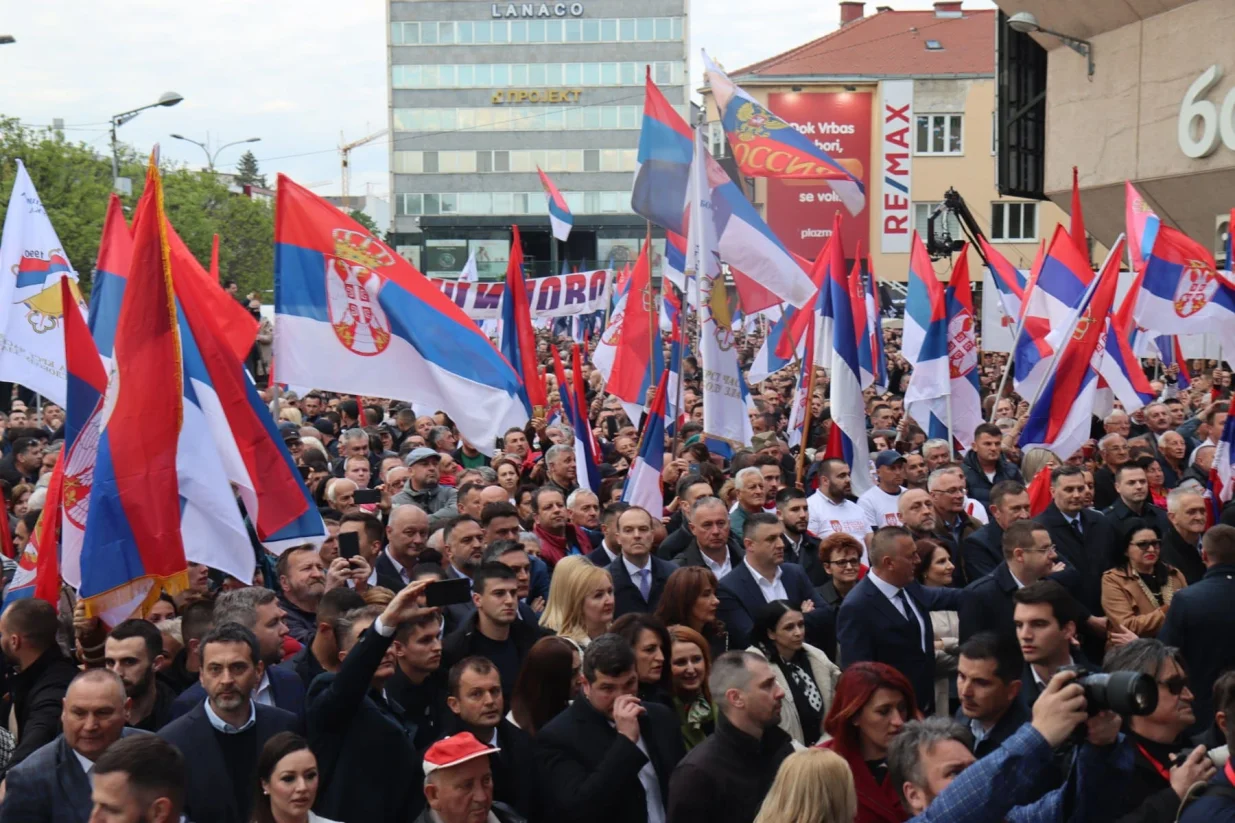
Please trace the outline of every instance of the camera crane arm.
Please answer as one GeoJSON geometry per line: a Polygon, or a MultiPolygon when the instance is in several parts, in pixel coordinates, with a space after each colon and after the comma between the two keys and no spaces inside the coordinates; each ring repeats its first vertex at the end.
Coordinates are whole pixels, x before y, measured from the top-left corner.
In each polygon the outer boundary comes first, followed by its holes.
{"type": "Polygon", "coordinates": [[[973,249],[981,258],[984,265],[989,264],[979,239],[986,239],[984,234],[962,196],[952,187],[945,192],[943,201],[932,211],[928,218],[928,231],[927,250],[932,259],[939,259],[950,256],[961,248],[963,241],[951,238],[945,229],[938,240],[935,228],[937,218],[944,212],[949,212],[955,215],[962,229],[973,249]]]}

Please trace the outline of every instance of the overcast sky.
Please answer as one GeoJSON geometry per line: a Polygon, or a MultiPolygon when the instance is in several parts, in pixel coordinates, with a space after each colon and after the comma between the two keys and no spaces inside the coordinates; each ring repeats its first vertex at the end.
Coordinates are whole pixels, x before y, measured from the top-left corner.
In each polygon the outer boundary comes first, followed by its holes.
{"type": "MultiPolygon", "coordinates": [[[[0,113],[38,126],[62,117],[69,138],[87,141],[106,153],[109,116],[155,101],[164,91],[176,91],[186,99],[178,107],[150,109],[120,129],[120,138],[145,151],[159,141],[165,156],[197,166],[206,163],[203,150],[168,136],[174,132],[217,146],[251,137],[263,138],[259,144],[225,149],[217,167],[229,170],[245,147],[253,150],[269,177],[280,171],[323,194],[338,193],[340,181],[339,146],[341,132],[350,143],[387,126],[385,4],[379,0],[213,0],[208,4],[168,2],[164,0],[41,0],[24,3],[7,0],[2,26],[18,43],[0,47],[0,113]]],[[[760,0],[755,18],[748,0],[691,0],[692,77],[700,77],[698,50],[701,46],[727,67],[735,68],[789,49],[837,28],[837,0],[760,0]]],[[[388,191],[386,138],[352,151],[352,195],[363,193],[368,183],[378,195],[388,191]]],[[[931,0],[885,0],[897,9],[930,8],[931,0]]],[[[967,0],[966,5],[990,7],[988,0],[967,0]]]]}

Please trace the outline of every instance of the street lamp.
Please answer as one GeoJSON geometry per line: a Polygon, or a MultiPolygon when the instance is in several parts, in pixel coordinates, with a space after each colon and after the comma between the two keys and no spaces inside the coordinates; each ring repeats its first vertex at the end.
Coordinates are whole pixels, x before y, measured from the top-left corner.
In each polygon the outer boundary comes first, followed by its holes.
{"type": "Polygon", "coordinates": [[[1091,80],[1094,74],[1095,68],[1092,43],[1086,40],[1075,38],[1065,34],[1043,28],[1040,24],[1035,15],[1029,12],[1020,12],[1011,16],[1008,20],[1009,27],[1018,32],[1026,34],[1038,33],[1053,36],[1057,38],[1074,51],[1087,59],[1088,67],[1088,75],[1091,80]]]}
{"type": "Polygon", "coordinates": [[[181,135],[172,133],[170,137],[192,143],[202,148],[207,157],[208,163],[208,170],[212,172],[215,170],[215,163],[220,153],[225,149],[232,146],[248,143],[260,142],[261,137],[253,137],[225,144],[217,149],[212,155],[208,146],[208,142],[201,142],[181,135]]]}
{"type": "Polygon", "coordinates": [[[16,43],[16,39],[11,35],[3,34],[5,35],[0,35],[0,45],[12,44],[16,43]]]}
{"type": "Polygon", "coordinates": [[[180,94],[171,91],[163,93],[156,102],[110,117],[111,131],[112,166],[114,186],[119,177],[118,160],[118,148],[116,131],[118,127],[132,120],[141,112],[150,108],[175,106],[184,99],[180,94]]]}

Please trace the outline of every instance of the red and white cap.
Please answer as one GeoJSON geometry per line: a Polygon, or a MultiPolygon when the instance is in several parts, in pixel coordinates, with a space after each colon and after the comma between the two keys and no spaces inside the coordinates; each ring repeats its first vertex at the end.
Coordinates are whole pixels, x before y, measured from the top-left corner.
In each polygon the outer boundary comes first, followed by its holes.
{"type": "Polygon", "coordinates": [[[426,776],[439,769],[453,767],[476,758],[496,754],[500,749],[482,744],[469,732],[463,732],[446,738],[435,743],[425,752],[423,760],[423,769],[426,776]]]}

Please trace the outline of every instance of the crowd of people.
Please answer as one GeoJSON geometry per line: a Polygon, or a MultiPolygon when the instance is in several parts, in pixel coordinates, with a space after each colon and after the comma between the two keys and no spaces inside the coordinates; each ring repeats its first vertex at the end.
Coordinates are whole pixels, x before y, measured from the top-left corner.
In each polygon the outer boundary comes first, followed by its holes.
{"type": "MultiPolygon", "coordinates": [[[[253,579],[241,580],[190,562],[190,588],[113,627],[88,616],[67,590],[58,607],[35,598],[12,601],[0,615],[5,729],[0,731],[0,823],[551,823],[904,823],[1235,820],[1235,772],[1225,759],[1235,728],[1235,611],[1235,510],[1214,517],[1205,489],[1230,402],[1230,373],[1211,363],[1195,363],[1190,389],[1180,389],[1177,368],[1154,375],[1159,400],[1129,415],[1118,409],[1093,423],[1094,440],[1074,455],[1017,447],[1028,404],[999,392],[1005,356],[984,353],[980,369],[988,416],[963,454],[946,440],[930,440],[903,407],[909,370],[888,330],[889,390],[867,390],[869,466],[824,457],[830,426],[827,373],[818,372],[803,447],[788,447],[787,426],[796,374],[785,370],[752,387],[750,446],[722,449],[703,432],[699,366],[687,358],[680,418],[664,444],[663,505],[650,510],[622,501],[625,480],[643,442],[645,420],[629,420],[591,366],[583,365],[602,481],[594,491],[578,486],[574,430],[552,419],[536,419],[489,445],[464,441],[448,416],[403,402],[314,391],[282,394],[278,429],[324,517],[329,539],[271,555],[255,542],[253,579]],[[858,474],[870,474],[870,489],[853,494],[858,474]]],[[[13,404],[6,416],[0,479],[17,551],[33,532],[62,435],[63,412],[53,404],[13,404]]],[[[760,339],[739,334],[738,349],[748,363],[760,339]]],[[[541,333],[540,357],[564,342],[541,333]]]]}

